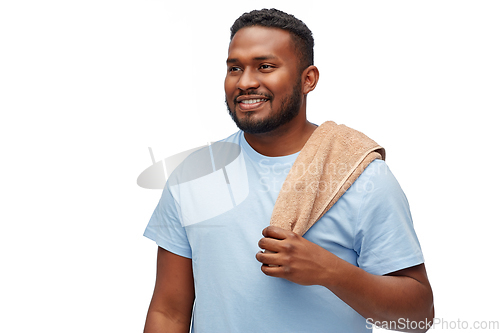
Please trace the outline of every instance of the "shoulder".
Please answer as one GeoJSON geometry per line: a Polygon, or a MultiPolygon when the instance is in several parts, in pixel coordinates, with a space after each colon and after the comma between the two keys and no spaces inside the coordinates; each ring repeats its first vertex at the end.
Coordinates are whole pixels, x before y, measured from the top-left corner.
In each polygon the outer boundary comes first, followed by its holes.
{"type": "Polygon", "coordinates": [[[409,215],[409,205],[406,197],[400,185],[385,161],[381,160],[373,160],[364,171],[339,200],[339,204],[347,206],[354,216],[357,226],[364,221],[372,220],[375,218],[384,218],[397,212],[409,215]]]}
{"type": "Polygon", "coordinates": [[[167,165],[167,169],[173,170],[169,175],[167,186],[178,185],[208,175],[215,171],[220,169],[235,159],[240,154],[240,143],[242,135],[239,131],[221,140],[202,146],[188,150],[175,156],[169,161],[170,165],[167,165]]]}
{"type": "Polygon", "coordinates": [[[220,142],[226,142],[239,143],[241,140],[243,136],[243,132],[240,130],[231,135],[219,141],[220,142]]]}
{"type": "Polygon", "coordinates": [[[358,207],[357,224],[359,228],[370,228],[376,225],[385,224],[394,229],[396,225],[400,225],[403,221],[407,221],[409,226],[412,224],[409,204],[406,196],[397,180],[385,162],[380,160],[375,160],[366,168],[364,172],[353,185],[353,191],[358,192],[358,207]]]}
{"type": "Polygon", "coordinates": [[[402,190],[396,178],[385,161],[378,159],[376,159],[368,165],[368,166],[355,182],[353,186],[357,192],[363,192],[365,195],[370,194],[375,194],[379,195],[384,194],[395,193],[402,194],[402,190]]]}

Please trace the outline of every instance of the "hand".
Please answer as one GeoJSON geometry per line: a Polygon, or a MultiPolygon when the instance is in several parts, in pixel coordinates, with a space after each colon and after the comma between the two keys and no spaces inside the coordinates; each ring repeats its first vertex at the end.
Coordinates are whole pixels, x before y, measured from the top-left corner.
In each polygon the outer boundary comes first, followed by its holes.
{"type": "Polygon", "coordinates": [[[328,280],[328,276],[336,264],[338,257],[316,244],[309,241],[295,233],[273,226],[264,229],[262,233],[264,237],[258,243],[259,247],[270,252],[259,252],[256,256],[257,260],[263,264],[261,268],[264,274],[270,276],[284,278],[292,282],[303,285],[321,285],[328,280]]]}
{"type": "Polygon", "coordinates": [[[259,252],[256,256],[257,260],[263,264],[261,268],[266,275],[283,278],[301,285],[321,285],[327,288],[362,316],[380,322],[395,321],[404,318],[417,322],[426,321],[432,321],[434,314],[432,290],[428,281],[424,264],[406,268],[383,276],[371,274],[358,267],[347,262],[323,248],[292,232],[270,226],[263,230],[264,237],[258,243],[260,248],[274,253],[267,253],[259,252]]]}

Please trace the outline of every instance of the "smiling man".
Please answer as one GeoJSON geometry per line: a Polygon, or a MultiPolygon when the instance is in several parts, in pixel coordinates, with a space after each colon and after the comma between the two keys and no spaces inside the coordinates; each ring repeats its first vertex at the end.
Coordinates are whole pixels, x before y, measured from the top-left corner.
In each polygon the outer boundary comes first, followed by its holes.
{"type": "Polygon", "coordinates": [[[281,11],[265,9],[246,13],[236,20],[231,30],[225,83],[226,103],[230,115],[240,130],[221,142],[236,145],[240,148],[237,160],[219,168],[212,148],[213,174],[187,182],[178,181],[189,167],[200,161],[196,152],[171,177],[144,234],[158,244],[156,284],[146,321],[145,332],[270,332],[370,332],[373,323],[396,330],[422,332],[429,330],[434,310],[431,290],[405,196],[385,162],[378,160],[371,162],[357,180],[338,200],[303,236],[277,227],[270,227],[269,223],[280,189],[299,154],[317,127],[306,118],[306,99],[318,82],[319,72],[313,63],[313,40],[311,32],[303,22],[281,11]],[[224,202],[223,190],[230,191],[232,201],[224,202]],[[193,210],[201,217],[193,220],[193,210]],[[210,194],[218,192],[217,200],[210,194]],[[201,201],[200,191],[206,194],[201,201]]]}
{"type": "MultiPolygon", "coordinates": [[[[281,156],[297,153],[317,127],[306,120],[306,98],[308,93],[314,89],[319,77],[318,69],[312,65],[312,51],[310,55],[299,52],[305,47],[299,47],[305,42],[285,30],[272,27],[256,26],[238,27],[244,24],[237,21],[233,27],[227,61],[228,71],[225,82],[226,102],[230,115],[237,125],[245,134],[245,139],[255,150],[267,156],[281,156]]],[[[313,37],[304,27],[300,26],[302,35],[313,37]]]]}

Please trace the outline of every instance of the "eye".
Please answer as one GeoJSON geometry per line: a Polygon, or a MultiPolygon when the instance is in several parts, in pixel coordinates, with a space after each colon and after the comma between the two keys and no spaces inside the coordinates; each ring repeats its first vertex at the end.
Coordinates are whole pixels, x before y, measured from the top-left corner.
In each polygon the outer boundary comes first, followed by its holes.
{"type": "Polygon", "coordinates": [[[260,64],[259,70],[266,72],[269,72],[273,70],[274,68],[275,70],[275,66],[268,64],[262,64],[261,66],[260,64]]]}
{"type": "Polygon", "coordinates": [[[241,70],[242,69],[236,66],[230,66],[232,67],[228,67],[228,72],[230,73],[237,72],[241,70]]]}

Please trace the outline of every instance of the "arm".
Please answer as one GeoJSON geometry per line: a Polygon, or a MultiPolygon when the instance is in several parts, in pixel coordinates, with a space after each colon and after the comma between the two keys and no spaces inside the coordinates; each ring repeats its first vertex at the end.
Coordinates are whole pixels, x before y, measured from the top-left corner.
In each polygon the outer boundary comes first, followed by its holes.
{"type": "Polygon", "coordinates": [[[195,296],[191,259],[179,256],[158,247],[157,268],[156,282],[150,306],[147,315],[144,333],[156,333],[165,332],[172,333],[189,332],[191,319],[192,309],[195,296]]]}
{"type": "MultiPolygon", "coordinates": [[[[370,318],[372,322],[384,322],[393,321],[397,322],[402,318],[406,321],[427,322],[428,326],[412,332],[426,332],[430,326],[434,315],[432,291],[423,264],[381,276],[371,274],[341,259],[332,253],[296,234],[276,227],[269,227],[263,230],[264,237],[259,242],[259,247],[275,253],[258,253],[256,257],[262,264],[262,270],[266,275],[283,278],[302,285],[321,285],[326,287],[365,318],[370,318]]],[[[409,332],[408,327],[401,327],[405,332],[409,332]]]]}

